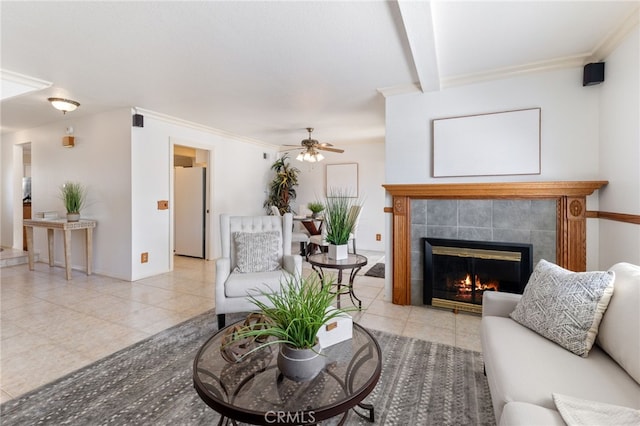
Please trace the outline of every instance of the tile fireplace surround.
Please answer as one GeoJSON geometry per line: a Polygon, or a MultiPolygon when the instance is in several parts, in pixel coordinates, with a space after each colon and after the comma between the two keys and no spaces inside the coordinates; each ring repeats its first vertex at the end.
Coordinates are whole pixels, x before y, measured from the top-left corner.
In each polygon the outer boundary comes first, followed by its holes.
{"type": "Polygon", "coordinates": [[[384,210],[393,214],[392,227],[393,275],[393,303],[401,305],[411,304],[411,208],[412,200],[428,199],[451,200],[556,200],[556,263],[565,268],[576,271],[584,271],[586,267],[586,197],[609,182],[606,181],[557,181],[553,182],[533,182],[449,184],[393,184],[383,185],[393,199],[393,207],[384,210]]]}
{"type": "Polygon", "coordinates": [[[411,204],[411,304],[422,304],[424,289],[424,246],[421,238],[441,238],[452,240],[477,241],[491,243],[518,243],[533,244],[533,266],[541,259],[556,260],[556,201],[552,199],[528,200],[436,200],[412,199],[411,204]]]}

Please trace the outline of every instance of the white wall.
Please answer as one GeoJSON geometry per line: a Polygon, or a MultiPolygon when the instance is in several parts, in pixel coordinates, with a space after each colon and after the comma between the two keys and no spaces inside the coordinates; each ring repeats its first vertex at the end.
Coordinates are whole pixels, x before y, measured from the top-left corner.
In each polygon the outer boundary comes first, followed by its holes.
{"type": "MultiPolygon", "coordinates": [[[[596,86],[582,87],[582,68],[566,69],[453,88],[426,94],[413,94],[390,97],[386,102],[386,183],[489,182],[498,181],[557,180],[609,180],[609,184],[587,199],[588,209],[633,214],[640,214],[640,87],[640,30],[636,27],[606,60],[605,83],[596,86]],[[431,119],[524,108],[542,107],[541,134],[541,175],[431,178],[431,119]]],[[[640,263],[640,226],[606,220],[589,219],[587,223],[587,269],[604,269],[619,261],[640,263]]],[[[391,247],[389,243],[385,249],[389,258],[391,247]]],[[[385,225],[389,231],[391,224],[390,217],[385,225]]]]}
{"type": "Polygon", "coordinates": [[[357,236],[357,249],[377,251],[384,251],[384,243],[386,239],[384,206],[385,201],[384,178],[384,143],[378,142],[370,143],[359,143],[339,146],[346,151],[342,154],[330,153],[324,154],[326,159],[320,163],[303,163],[295,160],[296,150],[290,156],[292,165],[300,169],[299,182],[295,204],[298,207],[296,211],[302,214],[310,214],[306,206],[310,201],[323,200],[326,196],[325,190],[326,176],[326,165],[335,164],[358,163],[358,173],[359,195],[364,203],[360,219],[357,236]],[[381,241],[376,241],[375,234],[381,234],[381,241]]]}
{"type": "Polygon", "coordinates": [[[145,114],[143,128],[132,128],[132,237],[132,250],[130,260],[132,267],[132,281],[168,271],[172,269],[172,210],[157,210],[157,200],[169,200],[171,206],[173,199],[172,144],[178,144],[210,151],[207,172],[210,176],[209,201],[209,228],[207,232],[210,244],[209,259],[220,256],[219,227],[219,213],[242,215],[265,214],[262,205],[266,197],[266,183],[270,177],[269,170],[275,158],[275,151],[267,146],[237,140],[193,127],[183,125],[145,114]],[[149,252],[149,263],[140,263],[141,252],[149,252]],[[262,158],[267,152],[267,159],[262,158]]]}
{"type": "MultiPolygon", "coordinates": [[[[94,269],[96,273],[127,279],[130,275],[131,196],[130,183],[130,109],[121,109],[88,117],[76,118],[71,114],[61,122],[3,136],[2,227],[2,246],[13,246],[14,232],[21,232],[21,222],[15,218],[14,210],[22,210],[22,205],[17,205],[16,199],[21,199],[21,193],[16,198],[16,184],[11,172],[17,168],[22,169],[21,157],[11,154],[16,144],[31,142],[32,212],[56,211],[62,216],[67,214],[59,197],[59,187],[66,181],[79,181],[88,188],[87,206],[81,212],[81,216],[99,221],[94,233],[94,269]],[[63,148],[62,141],[67,126],[73,126],[76,144],[74,148],[63,148]]],[[[85,269],[83,232],[72,232],[72,267],[85,269]]],[[[42,229],[34,229],[34,249],[46,260],[47,252],[46,232],[42,229]]],[[[60,265],[64,264],[62,235],[56,231],[55,262],[60,265]]]]}
{"type": "Polygon", "coordinates": [[[583,180],[598,179],[598,86],[582,87],[582,68],[574,68],[446,89],[439,92],[395,96],[387,99],[386,110],[386,182],[391,183],[423,183],[517,181],[544,180],[583,180]],[[431,178],[432,151],[431,124],[432,119],[482,113],[504,111],[541,106],[541,175],[431,178]],[[580,159],[575,155],[580,152],[580,159]]]}
{"type": "MultiPolygon", "coordinates": [[[[71,115],[60,123],[3,136],[2,151],[2,246],[12,246],[14,229],[20,233],[21,223],[13,219],[16,193],[21,200],[21,183],[13,177],[14,162],[22,169],[21,159],[14,148],[16,144],[32,142],[32,168],[33,212],[56,210],[63,216],[64,208],[58,196],[58,187],[67,180],[80,181],[90,190],[87,207],[81,212],[83,217],[95,219],[99,222],[94,232],[94,273],[132,281],[172,270],[172,241],[171,210],[157,210],[157,200],[172,200],[172,143],[178,143],[211,151],[208,173],[211,173],[209,238],[211,243],[210,258],[219,257],[219,213],[226,212],[239,215],[263,214],[266,183],[270,177],[269,168],[275,157],[275,151],[267,147],[156,118],[145,116],[143,128],[131,127],[131,108],[125,108],[107,113],[76,119],[71,115]],[[61,140],[69,124],[75,128],[76,146],[70,149],[62,146],[61,140]],[[140,263],[141,252],[149,252],[149,263],[140,263]]],[[[73,233],[72,266],[84,270],[84,242],[80,233],[73,233]]],[[[46,232],[34,230],[35,250],[47,258],[46,232]]],[[[56,264],[63,265],[62,237],[57,235],[56,264]]]]}
{"type": "MultiPolygon", "coordinates": [[[[607,178],[599,173],[599,124],[599,86],[582,87],[582,67],[552,71],[457,87],[431,93],[394,96],[386,100],[386,141],[385,145],[386,167],[386,182],[394,184],[423,183],[536,181],[571,180],[598,180],[607,178]],[[528,175],[432,178],[432,140],[431,123],[433,119],[528,108],[541,107],[541,175],[528,175]]],[[[598,221],[590,219],[587,223],[587,269],[598,268],[598,221]]],[[[587,198],[588,209],[598,210],[598,193],[587,198]]],[[[391,273],[386,273],[385,298],[391,299],[391,273]]],[[[391,259],[392,245],[387,243],[385,251],[388,263],[391,259]]],[[[391,216],[386,221],[386,229],[391,232],[391,216]]],[[[386,203],[391,206],[391,196],[386,203]]]]}
{"type": "MultiPolygon", "coordinates": [[[[611,182],[600,191],[600,210],[604,211],[640,215],[640,31],[637,27],[605,61],[605,81],[601,84],[600,115],[600,146],[599,151],[601,176],[611,182]]],[[[600,258],[599,269],[607,268],[613,264],[622,261],[640,264],[640,225],[604,220],[600,220],[599,254],[600,258]]]]}

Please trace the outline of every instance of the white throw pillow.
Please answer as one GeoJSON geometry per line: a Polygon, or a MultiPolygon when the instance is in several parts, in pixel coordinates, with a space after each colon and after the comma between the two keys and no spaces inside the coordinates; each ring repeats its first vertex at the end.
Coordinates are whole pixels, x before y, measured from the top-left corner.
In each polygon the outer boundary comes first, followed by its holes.
{"type": "Polygon", "coordinates": [[[280,235],[281,234],[277,231],[251,233],[243,232],[236,232],[233,234],[236,247],[236,261],[237,265],[234,271],[243,273],[262,272],[274,271],[280,268],[280,264],[278,254],[279,245],[281,244],[280,235]]]}
{"type": "Polygon", "coordinates": [[[600,322],[612,296],[615,274],[611,272],[572,272],[542,259],[536,266],[526,286],[522,297],[510,317],[519,323],[578,355],[586,357],[594,343],[600,322]]]}

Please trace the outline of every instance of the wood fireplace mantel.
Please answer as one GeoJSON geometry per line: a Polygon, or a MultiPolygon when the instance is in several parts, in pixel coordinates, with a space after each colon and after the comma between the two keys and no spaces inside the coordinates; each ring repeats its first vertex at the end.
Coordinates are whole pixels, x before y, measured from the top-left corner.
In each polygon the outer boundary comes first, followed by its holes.
{"type": "Polygon", "coordinates": [[[576,271],[584,271],[586,267],[586,197],[609,182],[607,181],[555,181],[549,182],[470,183],[465,184],[455,183],[433,184],[388,184],[383,186],[393,198],[393,207],[389,210],[393,215],[392,229],[393,277],[393,303],[402,305],[411,304],[411,228],[410,205],[411,199],[557,199],[557,256],[556,263],[565,268],[576,271]]]}

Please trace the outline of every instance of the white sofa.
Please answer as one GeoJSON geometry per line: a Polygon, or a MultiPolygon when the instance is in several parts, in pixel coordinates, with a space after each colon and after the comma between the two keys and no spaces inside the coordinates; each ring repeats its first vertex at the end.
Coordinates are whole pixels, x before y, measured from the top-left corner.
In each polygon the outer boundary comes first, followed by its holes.
{"type": "Polygon", "coordinates": [[[601,321],[596,341],[587,357],[578,356],[508,317],[522,296],[508,293],[485,292],[483,298],[483,310],[481,326],[481,340],[486,373],[491,394],[496,420],[500,425],[565,425],[552,396],[554,393],[606,404],[640,409],[640,266],[620,262],[609,269],[615,272],[613,295],[601,321]]]}

